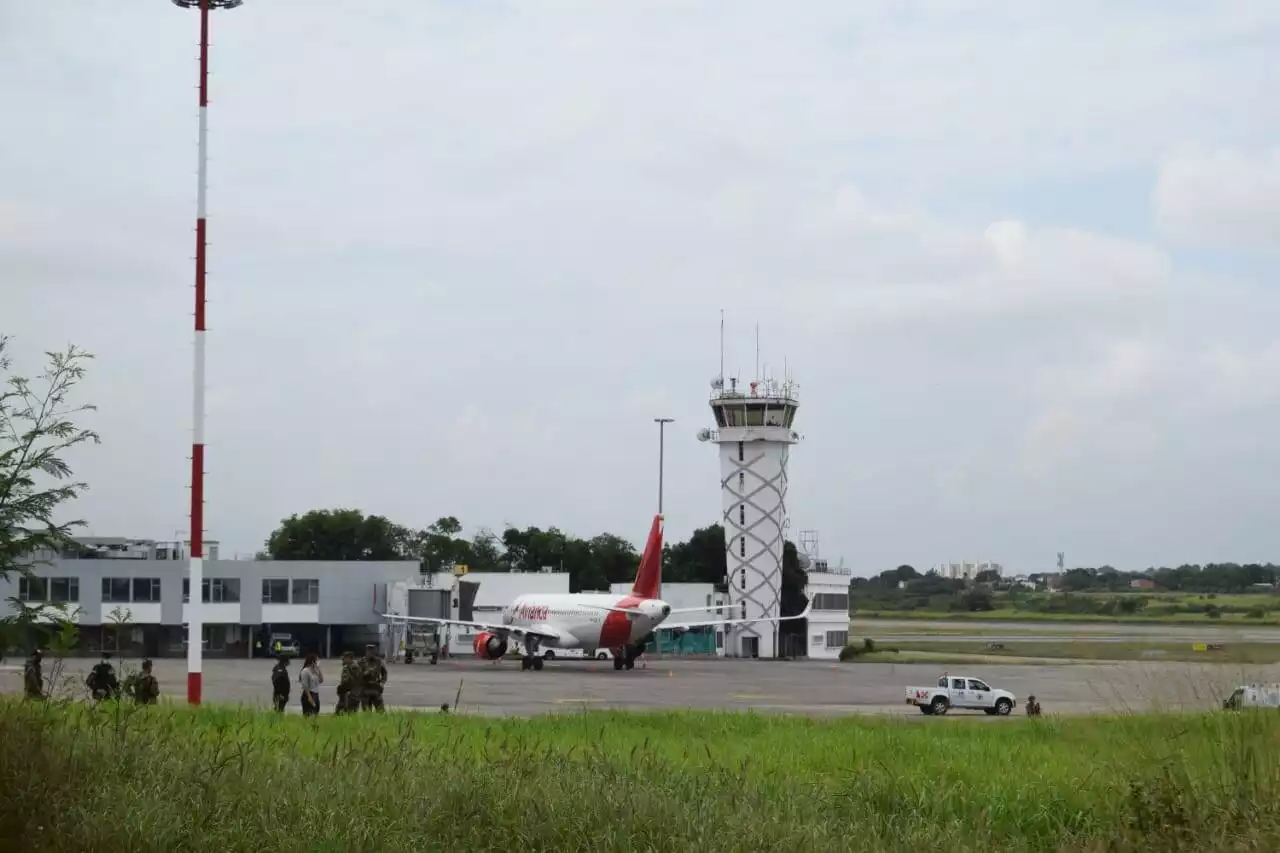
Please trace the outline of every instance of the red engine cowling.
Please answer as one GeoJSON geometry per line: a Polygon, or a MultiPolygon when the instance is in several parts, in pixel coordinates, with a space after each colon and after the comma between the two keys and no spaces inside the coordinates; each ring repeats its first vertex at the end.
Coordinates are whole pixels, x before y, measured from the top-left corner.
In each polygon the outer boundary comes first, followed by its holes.
{"type": "Polygon", "coordinates": [[[500,658],[506,653],[508,646],[506,638],[490,632],[481,632],[474,637],[473,648],[478,658],[489,660],[495,660],[500,658]]]}

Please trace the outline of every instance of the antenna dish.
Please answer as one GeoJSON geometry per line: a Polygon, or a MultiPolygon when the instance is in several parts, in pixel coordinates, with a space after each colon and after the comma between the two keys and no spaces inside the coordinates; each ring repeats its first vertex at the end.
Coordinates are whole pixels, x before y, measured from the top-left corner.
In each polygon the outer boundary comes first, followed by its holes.
{"type": "Polygon", "coordinates": [[[697,433],[697,437],[699,441],[704,442],[709,441],[711,437],[711,430],[708,428],[703,428],[697,433]]]}
{"type": "Polygon", "coordinates": [[[723,390],[724,386],[724,380],[723,376],[717,376],[712,379],[710,383],[712,390],[723,390]]]}

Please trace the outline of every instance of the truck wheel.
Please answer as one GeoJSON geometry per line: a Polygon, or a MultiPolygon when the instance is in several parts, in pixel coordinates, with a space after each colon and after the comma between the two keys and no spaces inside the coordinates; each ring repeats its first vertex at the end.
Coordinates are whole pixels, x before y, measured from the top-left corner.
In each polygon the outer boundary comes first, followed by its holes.
{"type": "Polygon", "coordinates": [[[944,715],[947,713],[949,704],[947,698],[939,696],[933,699],[930,705],[931,713],[935,715],[944,715]]]}
{"type": "Polygon", "coordinates": [[[438,656],[433,654],[430,658],[430,664],[435,666],[438,662],[438,656]]]}
{"type": "Polygon", "coordinates": [[[555,653],[551,650],[547,650],[544,654],[544,660],[553,660],[555,657],[555,653]]]}
{"type": "Polygon", "coordinates": [[[1002,716],[1006,716],[1009,715],[1012,709],[1012,702],[1006,698],[1000,698],[995,705],[995,713],[1002,716]]]}

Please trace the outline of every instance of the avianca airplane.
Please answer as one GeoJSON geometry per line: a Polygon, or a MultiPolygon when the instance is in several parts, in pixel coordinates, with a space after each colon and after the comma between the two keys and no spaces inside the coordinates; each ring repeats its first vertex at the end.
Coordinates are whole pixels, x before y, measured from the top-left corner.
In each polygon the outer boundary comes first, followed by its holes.
{"type": "MultiPolygon", "coordinates": [[[[478,630],[473,643],[476,656],[494,661],[504,656],[513,637],[524,645],[521,670],[544,668],[541,648],[598,650],[607,648],[612,652],[614,670],[633,669],[652,632],[670,616],[677,613],[706,612],[706,607],[674,609],[657,597],[661,578],[662,530],[663,516],[657,515],[654,519],[631,593],[625,596],[590,593],[566,594],[530,594],[520,596],[503,610],[501,624],[430,617],[414,617],[382,613],[387,620],[462,626],[478,630]]],[[[709,626],[729,626],[771,621],[785,621],[805,618],[810,611],[808,607],[802,614],[788,617],[761,617],[704,621],[673,626],[682,629],[709,626]]]]}

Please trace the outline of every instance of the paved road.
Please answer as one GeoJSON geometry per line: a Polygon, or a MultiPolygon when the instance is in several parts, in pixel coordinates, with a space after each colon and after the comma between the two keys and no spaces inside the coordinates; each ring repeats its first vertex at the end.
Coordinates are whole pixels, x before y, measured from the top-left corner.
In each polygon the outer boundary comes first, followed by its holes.
{"type": "MultiPolygon", "coordinates": [[[[461,712],[499,716],[521,716],[595,708],[655,710],[683,708],[754,710],[824,715],[866,713],[922,716],[902,702],[905,686],[934,684],[942,668],[935,664],[856,664],[686,659],[648,661],[645,668],[623,673],[594,662],[552,662],[540,672],[522,672],[514,661],[497,664],[472,660],[443,661],[439,666],[391,664],[385,698],[390,707],[432,709],[447,701],[452,706],[461,687],[461,712]]],[[[1070,714],[1217,707],[1234,686],[1252,681],[1280,681],[1280,665],[1262,666],[1134,662],[1053,666],[987,665],[966,667],[969,673],[1015,693],[1021,699],[1034,692],[1048,711],[1070,714]]],[[[269,661],[211,660],[205,663],[205,701],[265,706],[270,705],[269,661]]],[[[164,694],[181,698],[185,692],[185,660],[157,660],[155,669],[164,694]]],[[[338,667],[336,660],[321,664],[327,680],[320,695],[325,712],[331,710],[338,667]]],[[[0,690],[21,691],[20,666],[0,666],[0,690]]],[[[80,685],[92,661],[76,660],[67,674],[80,685]]],[[[296,685],[291,700],[294,712],[298,703],[296,685]]]]}

